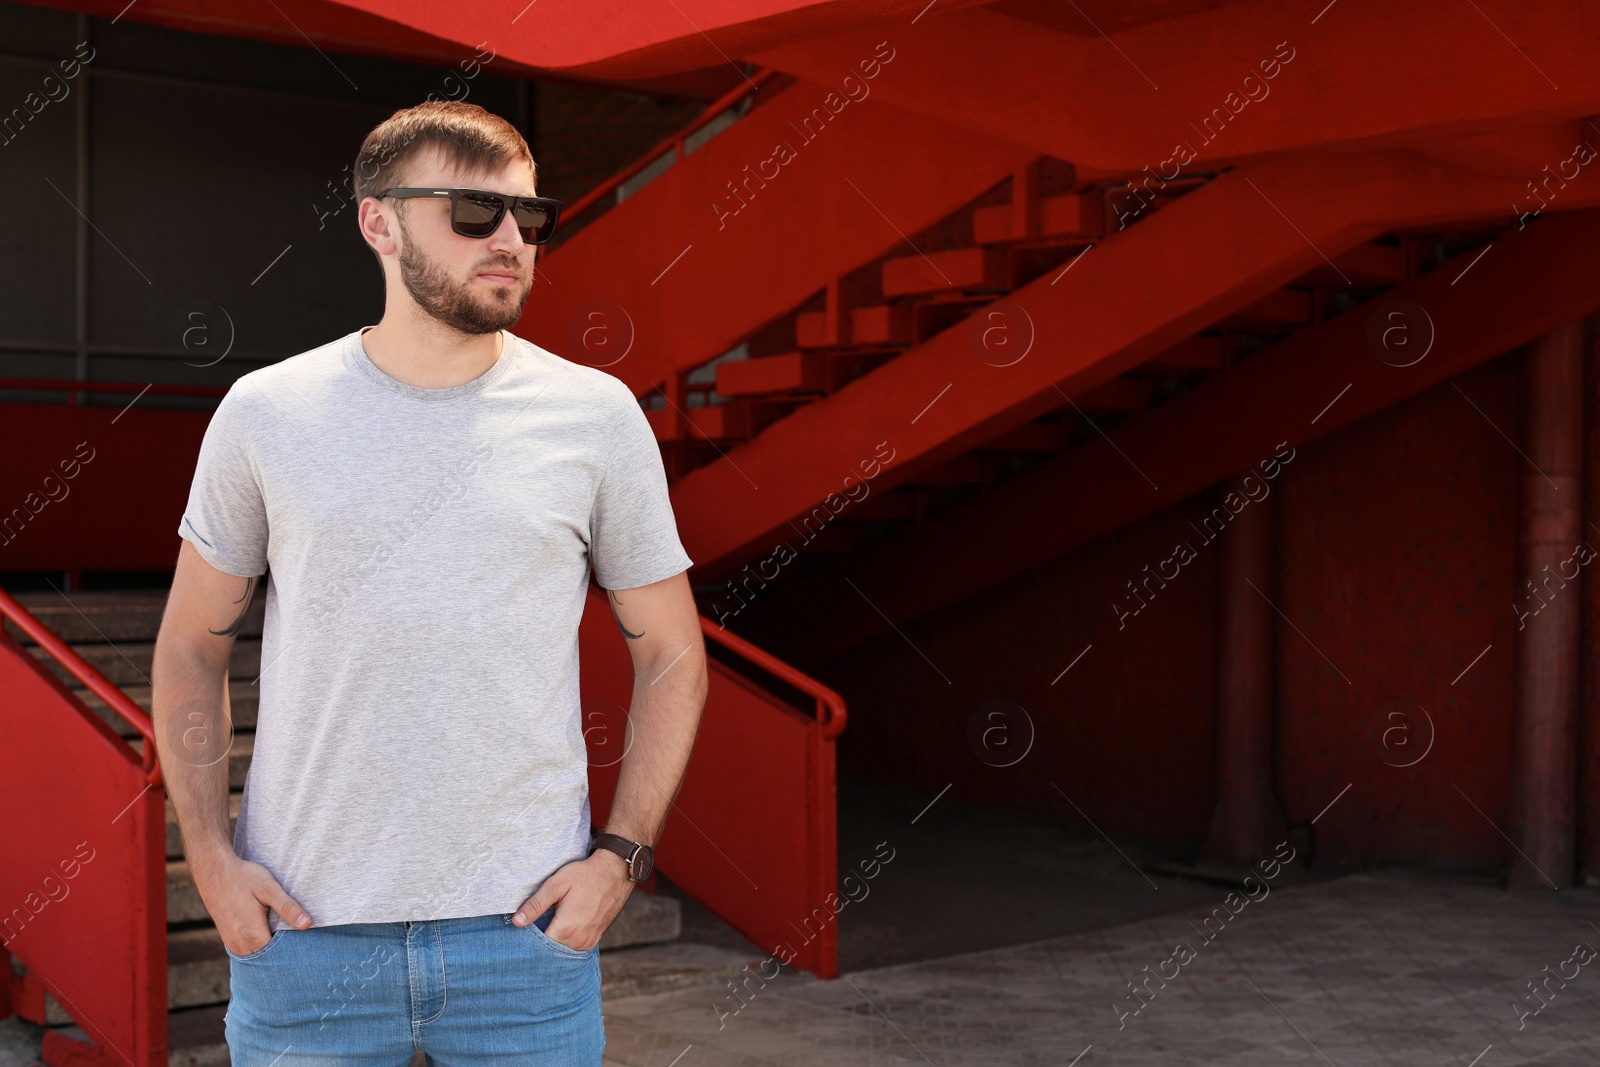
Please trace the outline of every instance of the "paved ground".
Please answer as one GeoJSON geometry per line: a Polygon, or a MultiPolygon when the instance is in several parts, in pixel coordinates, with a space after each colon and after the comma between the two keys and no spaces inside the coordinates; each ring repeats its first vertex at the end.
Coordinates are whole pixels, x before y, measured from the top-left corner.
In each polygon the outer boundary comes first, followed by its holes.
{"type": "MultiPolygon", "coordinates": [[[[1490,878],[1389,869],[1296,888],[1273,889],[1224,923],[1214,919],[1209,943],[1193,928],[1209,911],[1204,905],[1095,932],[856,973],[828,983],[786,973],[763,988],[753,979],[739,1013],[719,1018],[736,1005],[725,989],[697,989],[614,1000],[606,1008],[609,1062],[636,1067],[805,1064],[1070,1065],[1262,1064],[1423,1065],[1595,1064],[1600,1061],[1600,960],[1583,961],[1600,942],[1600,891],[1509,894],[1490,878]],[[1154,978],[1139,1013],[1124,981],[1146,975],[1144,968],[1178,975],[1163,986],[1154,978]],[[1194,951],[1186,963],[1166,963],[1181,940],[1194,951]],[[1526,983],[1541,977],[1546,999],[1535,1001],[1526,983]]],[[[1223,907],[1227,889],[1215,888],[1215,905],[1223,907]]]]}
{"type": "MultiPolygon", "coordinates": [[[[842,892],[858,897],[839,912],[840,969],[847,972],[931,959],[1113,926],[1213,900],[1214,887],[1149,871],[1160,892],[1127,862],[1119,847],[1145,870],[1160,862],[1190,858],[1199,846],[1123,839],[1114,847],[1086,824],[1055,821],[1019,812],[964,803],[949,792],[942,796],[889,784],[864,782],[841,775],[838,782],[838,870],[841,883],[848,873],[858,875],[842,892]],[[861,862],[893,853],[871,880],[860,878],[861,862]]],[[[680,898],[684,940],[765,954],[676,888],[664,885],[662,891],[680,898]]]]}

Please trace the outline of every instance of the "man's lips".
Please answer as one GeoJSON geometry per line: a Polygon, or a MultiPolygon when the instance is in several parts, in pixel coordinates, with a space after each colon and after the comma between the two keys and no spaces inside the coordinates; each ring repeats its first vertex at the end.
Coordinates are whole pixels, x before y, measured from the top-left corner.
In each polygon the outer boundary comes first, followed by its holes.
{"type": "Polygon", "coordinates": [[[479,272],[478,277],[481,277],[504,282],[514,282],[518,280],[517,276],[509,273],[497,271],[491,271],[487,272],[479,272]]]}

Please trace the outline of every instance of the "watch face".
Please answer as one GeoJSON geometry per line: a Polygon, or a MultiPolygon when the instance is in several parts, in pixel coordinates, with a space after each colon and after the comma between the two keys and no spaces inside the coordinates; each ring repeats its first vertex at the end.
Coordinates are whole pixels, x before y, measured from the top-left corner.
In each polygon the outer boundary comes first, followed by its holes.
{"type": "Polygon", "coordinates": [[[640,847],[637,852],[630,866],[630,879],[637,882],[648,878],[653,868],[653,857],[652,850],[647,847],[640,847]]]}

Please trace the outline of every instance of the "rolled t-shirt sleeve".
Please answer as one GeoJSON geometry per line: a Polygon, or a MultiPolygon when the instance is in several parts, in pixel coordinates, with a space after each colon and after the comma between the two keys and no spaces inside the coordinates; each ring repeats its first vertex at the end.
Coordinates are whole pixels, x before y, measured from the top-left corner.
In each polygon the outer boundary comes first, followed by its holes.
{"type": "Polygon", "coordinates": [[[630,393],[613,424],[609,457],[597,490],[590,517],[589,555],[600,587],[608,589],[629,589],[657,582],[688,569],[693,564],[679,538],[659,448],[647,418],[630,393]]]}
{"type": "Polygon", "coordinates": [[[220,402],[204,433],[185,510],[178,531],[212,567],[234,576],[255,577],[267,569],[268,527],[264,498],[250,447],[251,424],[249,406],[237,382],[220,402]]]}

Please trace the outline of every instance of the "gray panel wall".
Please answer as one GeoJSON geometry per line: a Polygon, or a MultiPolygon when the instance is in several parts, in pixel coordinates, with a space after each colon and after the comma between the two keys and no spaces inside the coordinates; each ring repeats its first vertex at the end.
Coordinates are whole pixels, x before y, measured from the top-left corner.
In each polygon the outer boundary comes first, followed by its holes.
{"type": "MultiPolygon", "coordinates": [[[[0,377],[223,385],[249,370],[325,342],[381,317],[383,291],[378,266],[355,230],[355,211],[342,187],[363,136],[393,111],[435,95],[470,99],[526,128],[531,88],[483,70],[465,83],[454,66],[435,68],[93,18],[44,8],[0,3],[0,377]]],[[[141,406],[210,406],[211,402],[149,396],[141,406]]],[[[35,391],[0,390],[0,399],[45,399],[35,391]]]]}

